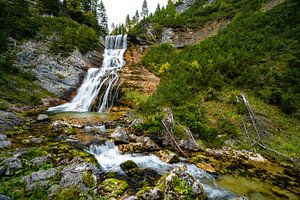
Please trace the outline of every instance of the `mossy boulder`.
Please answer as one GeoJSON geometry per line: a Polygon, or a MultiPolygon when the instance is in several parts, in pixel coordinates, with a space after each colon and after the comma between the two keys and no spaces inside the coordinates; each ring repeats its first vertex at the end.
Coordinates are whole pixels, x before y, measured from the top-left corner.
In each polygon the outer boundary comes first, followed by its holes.
{"type": "Polygon", "coordinates": [[[186,166],[182,167],[176,168],[167,174],[163,175],[156,185],[155,187],[148,187],[144,188],[138,192],[137,196],[141,199],[158,199],[171,200],[175,199],[182,200],[202,200],[207,199],[203,188],[199,182],[192,176],[187,172],[186,166]]]}
{"type": "Polygon", "coordinates": [[[127,188],[128,186],[129,185],[125,182],[127,181],[117,179],[115,178],[107,178],[101,183],[100,187],[100,191],[101,195],[106,196],[108,199],[113,198],[117,198],[121,196],[127,188]]]}
{"type": "Polygon", "coordinates": [[[138,167],[136,163],[135,163],[131,160],[129,160],[125,162],[120,165],[120,166],[125,173],[130,179],[137,180],[142,180],[144,175],[144,171],[138,167]]]}

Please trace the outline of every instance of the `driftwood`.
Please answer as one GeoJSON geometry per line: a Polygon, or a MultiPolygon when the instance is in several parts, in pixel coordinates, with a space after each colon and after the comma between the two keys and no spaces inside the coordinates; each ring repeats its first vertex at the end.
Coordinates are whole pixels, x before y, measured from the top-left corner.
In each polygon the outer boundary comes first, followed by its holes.
{"type": "Polygon", "coordinates": [[[188,155],[181,149],[179,145],[176,141],[174,137],[172,132],[171,131],[173,130],[169,130],[166,125],[164,121],[163,120],[161,121],[165,129],[169,135],[176,146],[181,153],[186,157],[188,157],[188,155]]]}
{"type": "Polygon", "coordinates": [[[244,94],[241,94],[242,98],[244,102],[247,107],[249,114],[249,118],[250,116],[251,123],[255,131],[257,138],[259,141],[256,140],[251,138],[246,126],[244,119],[243,122],[244,133],[245,135],[249,141],[251,145],[257,145],[262,148],[266,150],[277,154],[286,158],[291,161],[293,161],[293,158],[278,151],[269,147],[264,144],[263,144],[259,129],[258,129],[256,124],[257,124],[255,117],[254,111],[244,94]]]}

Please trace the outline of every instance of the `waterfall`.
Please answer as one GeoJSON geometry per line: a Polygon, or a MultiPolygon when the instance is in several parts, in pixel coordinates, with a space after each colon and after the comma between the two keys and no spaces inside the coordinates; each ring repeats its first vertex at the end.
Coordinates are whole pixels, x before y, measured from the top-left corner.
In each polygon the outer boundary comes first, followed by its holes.
{"type": "Polygon", "coordinates": [[[119,76],[118,71],[125,65],[124,54],[126,50],[127,46],[127,35],[113,35],[111,36],[106,36],[105,41],[105,47],[104,58],[103,63],[101,68],[93,68],[89,69],[85,78],[82,84],[78,90],[77,94],[71,102],[58,106],[49,108],[48,111],[73,111],[84,112],[92,110],[93,105],[98,104],[97,107],[98,112],[104,112],[108,111],[112,104],[116,95],[116,91],[118,88],[119,76]]]}

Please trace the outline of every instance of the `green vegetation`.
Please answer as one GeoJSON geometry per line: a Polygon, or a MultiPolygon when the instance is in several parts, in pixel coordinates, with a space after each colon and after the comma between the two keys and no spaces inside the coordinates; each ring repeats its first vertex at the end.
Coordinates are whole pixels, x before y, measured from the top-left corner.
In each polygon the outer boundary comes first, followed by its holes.
{"type": "MultiPolygon", "coordinates": [[[[299,125],[300,91],[299,65],[300,59],[299,49],[300,43],[299,39],[300,27],[300,5],[298,1],[289,0],[267,12],[263,10],[251,10],[259,7],[253,5],[244,12],[239,13],[230,25],[218,35],[208,39],[198,45],[188,47],[178,51],[165,44],[151,48],[142,59],[142,63],[149,69],[161,77],[161,82],[156,93],[140,106],[141,113],[154,114],[161,111],[162,107],[172,107],[177,122],[189,127],[196,136],[205,141],[207,146],[220,146],[230,138],[242,141],[242,119],[249,114],[241,98],[241,93],[246,93],[252,106],[261,120],[260,121],[266,131],[265,142],[272,147],[292,156],[299,155],[300,150],[297,144],[299,140],[299,125]],[[265,124],[263,117],[273,121],[265,124]],[[171,66],[163,67],[167,63],[171,66]]],[[[244,5],[245,1],[238,1],[240,5],[244,5]]]]}
{"type": "Polygon", "coordinates": [[[215,1],[209,4],[207,0],[199,0],[190,8],[186,11],[181,14],[177,13],[175,7],[183,2],[180,0],[175,3],[175,5],[173,1],[169,0],[167,6],[162,8],[158,7],[157,8],[154,14],[144,19],[129,31],[129,34],[137,35],[145,39],[145,35],[147,27],[149,27],[149,23],[154,30],[154,34],[158,37],[164,27],[182,28],[186,28],[197,29],[209,21],[222,19],[227,18],[232,18],[241,12],[247,12],[259,9],[265,0],[245,0],[233,1],[229,0],[215,1]]]}

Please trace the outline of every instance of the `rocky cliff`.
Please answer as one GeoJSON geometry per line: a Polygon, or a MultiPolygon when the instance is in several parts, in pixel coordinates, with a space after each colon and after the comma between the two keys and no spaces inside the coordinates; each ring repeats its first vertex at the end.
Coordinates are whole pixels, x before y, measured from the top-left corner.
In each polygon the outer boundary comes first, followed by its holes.
{"type": "Polygon", "coordinates": [[[221,19],[210,22],[207,23],[197,29],[193,30],[193,29],[182,28],[178,29],[172,28],[165,28],[161,34],[160,43],[169,43],[173,46],[177,48],[181,48],[183,47],[197,44],[203,41],[209,37],[216,35],[219,31],[223,30],[231,21],[232,20],[228,19],[224,18],[225,19],[221,19]]]}
{"type": "Polygon", "coordinates": [[[155,92],[156,88],[160,81],[160,79],[140,64],[141,54],[142,56],[143,50],[142,49],[136,46],[130,46],[126,52],[125,55],[126,64],[122,69],[120,72],[121,82],[121,88],[134,89],[146,94],[151,94],[155,92]]]}
{"type": "Polygon", "coordinates": [[[66,57],[49,53],[49,49],[47,43],[43,42],[27,41],[20,46],[17,54],[16,65],[19,69],[32,73],[37,79],[37,83],[51,93],[61,98],[68,99],[73,91],[75,91],[80,84],[84,76],[86,70],[91,67],[100,67],[102,62],[102,50],[100,49],[96,51],[90,52],[84,55],[77,50],[76,49],[73,53],[66,57]]]}

